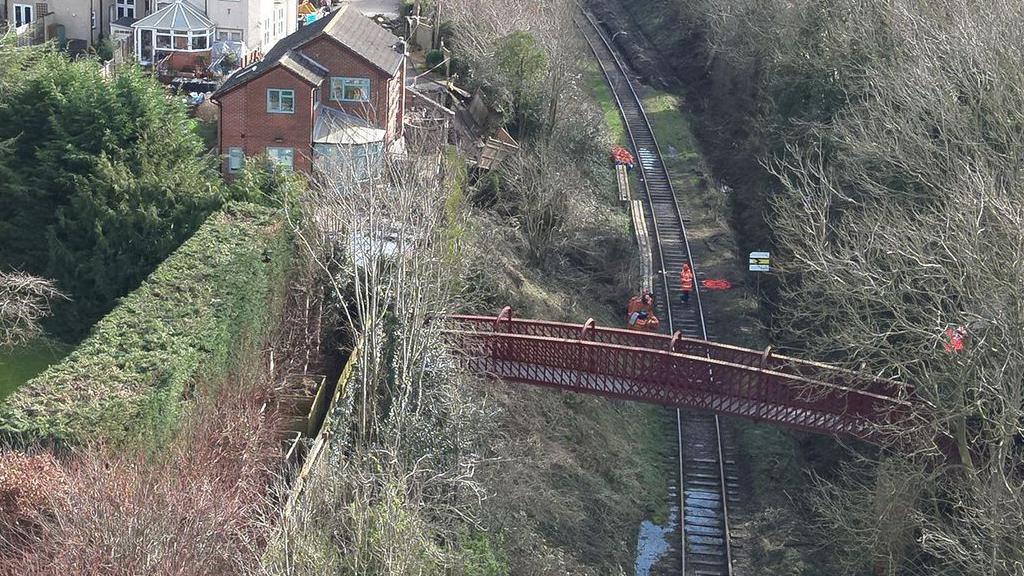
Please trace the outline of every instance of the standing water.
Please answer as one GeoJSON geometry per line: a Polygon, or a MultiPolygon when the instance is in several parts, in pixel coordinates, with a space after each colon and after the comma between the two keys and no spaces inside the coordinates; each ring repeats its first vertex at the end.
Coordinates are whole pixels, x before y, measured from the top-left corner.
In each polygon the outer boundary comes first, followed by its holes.
{"type": "MultiPolygon", "coordinates": [[[[666,497],[668,516],[663,524],[657,524],[650,520],[643,521],[639,527],[635,568],[635,576],[675,576],[680,574],[680,539],[678,473],[671,473],[666,497]]],[[[672,450],[664,456],[664,470],[669,471],[678,470],[678,451],[672,450]]]]}
{"type": "Polygon", "coordinates": [[[674,540],[678,539],[678,506],[672,506],[668,520],[664,525],[659,525],[647,520],[643,521],[639,529],[635,572],[635,576],[653,576],[664,571],[665,567],[670,563],[671,553],[674,548],[671,543],[674,540]],[[660,563],[659,570],[655,572],[655,567],[660,563]]]}

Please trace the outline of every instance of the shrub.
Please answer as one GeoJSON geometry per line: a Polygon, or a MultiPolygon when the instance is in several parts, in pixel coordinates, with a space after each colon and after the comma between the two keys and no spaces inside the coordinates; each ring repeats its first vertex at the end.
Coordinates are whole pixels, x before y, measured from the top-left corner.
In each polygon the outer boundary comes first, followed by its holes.
{"type": "Polygon", "coordinates": [[[36,441],[75,444],[90,440],[103,440],[118,444],[137,435],[160,442],[176,421],[181,397],[189,395],[198,376],[207,382],[216,382],[230,371],[236,352],[262,336],[279,308],[284,274],[290,258],[290,236],[276,211],[247,204],[233,204],[209,218],[194,236],[162,263],[143,285],[96,325],[91,335],[68,358],[27,383],[0,407],[0,435],[19,444],[36,441]]]}
{"type": "Polygon", "coordinates": [[[507,560],[491,541],[486,533],[477,533],[471,536],[463,536],[461,543],[465,573],[480,576],[507,576],[510,572],[507,560]]]}
{"type": "Polygon", "coordinates": [[[440,50],[430,50],[425,56],[425,62],[428,68],[432,68],[442,63],[444,59],[444,53],[440,50]]]}
{"type": "Polygon", "coordinates": [[[50,455],[27,456],[18,452],[0,452],[0,508],[6,508],[9,496],[17,498],[16,516],[0,513],[0,573],[22,576],[55,576],[67,574],[135,574],[211,576],[246,574],[256,565],[269,526],[263,520],[271,515],[274,502],[267,493],[280,462],[279,419],[275,411],[263,406],[273,390],[274,378],[263,374],[265,365],[257,355],[249,355],[215,394],[205,395],[190,406],[168,448],[157,453],[92,446],[78,450],[59,466],[50,455]]]}
{"type": "Polygon", "coordinates": [[[98,42],[96,49],[97,56],[104,62],[112,60],[114,51],[114,45],[109,37],[104,37],[98,42]]]}
{"type": "Polygon", "coordinates": [[[57,338],[76,342],[127,293],[135,289],[148,274],[198,228],[208,215],[221,206],[222,196],[216,158],[203,154],[205,148],[183,102],[168,98],[163,86],[134,66],[117,67],[112,78],[102,76],[97,59],[71,59],[49,45],[26,51],[14,44],[12,35],[0,37],[0,245],[0,266],[50,278],[74,302],[55,302],[53,319],[45,325],[57,338]]]}

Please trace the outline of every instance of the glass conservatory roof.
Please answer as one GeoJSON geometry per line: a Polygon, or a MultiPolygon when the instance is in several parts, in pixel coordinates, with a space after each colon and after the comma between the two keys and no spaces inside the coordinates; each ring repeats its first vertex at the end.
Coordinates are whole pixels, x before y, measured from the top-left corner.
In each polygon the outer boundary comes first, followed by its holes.
{"type": "Polygon", "coordinates": [[[215,29],[215,24],[206,15],[189,3],[179,0],[132,24],[132,28],[169,29],[180,31],[185,30],[194,31],[215,29]]]}

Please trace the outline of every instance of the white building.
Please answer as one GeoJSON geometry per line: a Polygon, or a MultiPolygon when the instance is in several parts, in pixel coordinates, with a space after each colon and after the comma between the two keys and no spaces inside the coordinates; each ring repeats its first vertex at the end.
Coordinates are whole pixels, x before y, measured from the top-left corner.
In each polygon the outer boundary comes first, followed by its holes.
{"type": "MultiPolygon", "coordinates": [[[[172,5],[174,0],[61,0],[46,2],[31,0],[0,0],[0,15],[16,28],[40,20],[45,21],[45,39],[55,39],[62,44],[71,43],[80,49],[95,45],[103,37],[134,37],[132,24],[172,5]]],[[[296,30],[298,0],[186,0],[199,12],[213,22],[216,31],[212,41],[225,39],[244,42],[249,49],[266,53],[276,41],[296,30]]]]}

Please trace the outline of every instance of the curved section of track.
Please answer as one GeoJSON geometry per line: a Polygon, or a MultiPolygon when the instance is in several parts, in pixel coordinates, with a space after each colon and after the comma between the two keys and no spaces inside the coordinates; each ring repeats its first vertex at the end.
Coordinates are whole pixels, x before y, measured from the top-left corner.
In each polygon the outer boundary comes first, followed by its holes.
{"type": "MultiPolygon", "coordinates": [[[[624,63],[619,58],[599,23],[585,13],[586,20],[578,25],[600,65],[615,97],[637,157],[646,195],[645,207],[650,236],[653,240],[652,255],[659,278],[653,282],[657,297],[656,313],[671,334],[678,330],[686,337],[708,339],[697,281],[689,304],[681,302],[682,291],[676,277],[684,262],[689,262],[696,275],[698,268],[693,262],[683,220],[668,173],[653,131],[624,63]]],[[[680,548],[680,574],[696,576],[732,576],[732,558],[729,528],[729,499],[735,492],[726,473],[728,448],[723,446],[720,421],[716,414],[676,411],[681,489],[679,496],[682,544],[680,548]]]]}

